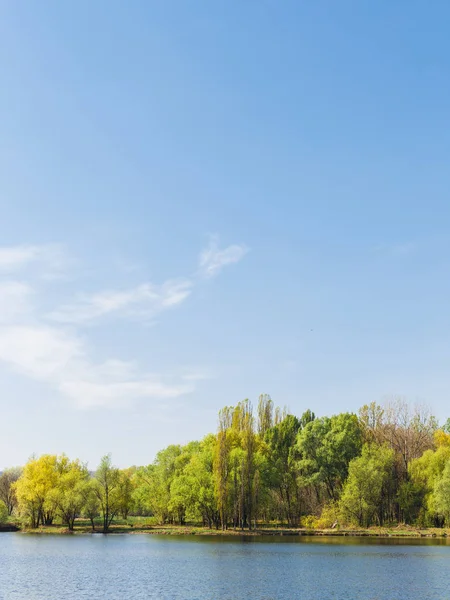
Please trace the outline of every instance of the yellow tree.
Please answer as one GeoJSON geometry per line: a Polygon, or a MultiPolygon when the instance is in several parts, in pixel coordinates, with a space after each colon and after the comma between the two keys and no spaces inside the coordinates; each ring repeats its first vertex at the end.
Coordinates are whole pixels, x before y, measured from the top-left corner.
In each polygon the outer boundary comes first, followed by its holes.
{"type": "Polygon", "coordinates": [[[41,524],[46,525],[52,524],[54,516],[55,508],[51,493],[56,486],[58,478],[58,471],[57,467],[58,459],[57,455],[44,455],[39,458],[32,458],[25,466],[21,476],[14,485],[19,508],[19,513],[29,521],[31,527],[36,528],[41,524]]]}
{"type": "Polygon", "coordinates": [[[66,457],[62,457],[56,465],[58,474],[56,485],[49,493],[49,498],[62,520],[62,522],[67,524],[69,530],[73,531],[75,519],[80,515],[85,504],[88,493],[89,475],[87,467],[78,460],[68,461],[66,457]]]}

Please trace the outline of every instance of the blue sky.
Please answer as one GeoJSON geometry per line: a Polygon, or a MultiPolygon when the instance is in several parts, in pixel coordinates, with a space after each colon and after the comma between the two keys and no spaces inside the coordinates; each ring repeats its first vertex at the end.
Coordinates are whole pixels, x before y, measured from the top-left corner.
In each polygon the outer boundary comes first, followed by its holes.
{"type": "Polygon", "coordinates": [[[1,413],[0,466],[22,463],[33,453],[65,452],[94,464],[108,451],[118,465],[147,464],[164,445],[194,440],[215,429],[218,408],[266,393],[298,415],[310,406],[318,415],[358,409],[362,404],[400,395],[412,402],[427,402],[442,421],[449,413],[450,175],[450,44],[448,33],[450,6],[445,2],[274,2],[145,1],[7,2],[0,9],[0,409],[1,413]]]}

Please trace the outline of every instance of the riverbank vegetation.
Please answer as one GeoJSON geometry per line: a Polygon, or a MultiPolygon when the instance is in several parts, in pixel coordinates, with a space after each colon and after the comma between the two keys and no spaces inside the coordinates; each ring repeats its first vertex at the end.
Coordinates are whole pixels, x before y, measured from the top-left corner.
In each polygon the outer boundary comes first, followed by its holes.
{"type": "Polygon", "coordinates": [[[345,531],[402,532],[406,535],[424,535],[424,527],[439,532],[450,526],[450,436],[447,426],[439,427],[435,418],[423,407],[412,408],[399,398],[380,406],[374,403],[362,407],[358,414],[342,413],[329,417],[317,417],[309,409],[298,417],[275,408],[269,396],[261,396],[255,411],[248,400],[219,411],[218,432],[184,445],[172,445],[161,451],[150,465],[120,469],[114,466],[110,455],[104,456],[95,472],[90,472],[87,465],[63,455],[46,455],[31,458],[22,468],[6,469],[0,476],[0,523],[15,523],[20,527],[40,531],[163,531],[191,532],[290,531],[296,530],[341,533],[345,531]]]}

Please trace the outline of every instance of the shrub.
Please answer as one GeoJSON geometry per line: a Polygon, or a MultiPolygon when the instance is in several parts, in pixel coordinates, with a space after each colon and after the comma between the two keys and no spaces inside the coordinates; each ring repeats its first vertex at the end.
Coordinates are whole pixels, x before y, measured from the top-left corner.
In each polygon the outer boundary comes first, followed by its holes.
{"type": "Polygon", "coordinates": [[[339,522],[339,513],[337,505],[333,501],[324,506],[321,515],[316,522],[316,528],[321,529],[325,529],[332,528],[334,524],[339,522]]]}
{"type": "Polygon", "coordinates": [[[303,528],[310,529],[315,529],[319,527],[317,527],[318,517],[317,517],[313,515],[308,515],[301,518],[301,525],[303,528]]]}

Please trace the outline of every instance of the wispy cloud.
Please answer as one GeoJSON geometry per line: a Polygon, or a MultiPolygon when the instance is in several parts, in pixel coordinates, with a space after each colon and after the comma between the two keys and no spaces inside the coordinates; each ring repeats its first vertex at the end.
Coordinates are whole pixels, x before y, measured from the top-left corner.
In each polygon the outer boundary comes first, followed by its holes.
{"type": "Polygon", "coordinates": [[[61,330],[38,325],[15,325],[0,329],[0,359],[14,367],[18,371],[34,379],[46,381],[56,381],[71,363],[84,356],[83,346],[81,340],[61,330]]]}
{"type": "Polygon", "coordinates": [[[97,293],[90,296],[82,296],[75,302],[63,306],[48,315],[52,320],[64,323],[81,323],[93,320],[113,313],[125,316],[138,316],[148,318],[152,317],[166,309],[170,308],[182,303],[191,294],[192,284],[191,280],[169,280],[160,285],[146,283],[127,290],[110,290],[97,293]]]}
{"type": "Polygon", "coordinates": [[[210,375],[200,367],[171,369],[169,374],[147,372],[133,362],[110,358],[100,362],[92,359],[92,340],[80,333],[82,325],[107,315],[140,317],[147,319],[183,303],[193,291],[198,275],[209,277],[215,275],[226,265],[238,262],[247,250],[242,246],[231,246],[219,251],[216,240],[212,240],[210,246],[201,254],[200,273],[187,278],[167,280],[161,284],[143,283],[131,288],[101,291],[88,295],[76,295],[75,299],[64,304],[50,313],[42,314],[33,302],[42,286],[42,280],[48,279],[63,271],[68,266],[60,246],[46,245],[42,246],[26,245],[0,248],[0,361],[16,372],[50,386],[80,408],[125,406],[139,399],[146,399],[158,403],[181,397],[194,391],[197,383],[210,375]],[[33,284],[37,274],[41,281],[36,289],[33,284]]]}
{"type": "Polygon", "coordinates": [[[42,325],[0,327],[0,360],[5,362],[16,371],[35,380],[45,382],[68,398],[79,408],[92,408],[104,406],[126,406],[139,398],[158,399],[175,398],[193,391],[194,385],[184,381],[183,377],[166,379],[157,374],[142,373],[133,363],[116,360],[110,360],[97,364],[90,360],[84,340],[71,332],[42,325]]]}
{"type": "Polygon", "coordinates": [[[34,268],[34,273],[45,278],[52,278],[60,275],[63,271],[66,264],[66,258],[63,250],[61,246],[55,244],[37,245],[29,245],[24,245],[6,246],[0,247],[0,274],[9,274],[24,270],[30,267],[34,268]]]}
{"type": "Polygon", "coordinates": [[[27,313],[30,309],[30,299],[33,294],[32,288],[27,284],[20,281],[9,280],[5,281],[0,281],[0,323],[9,323],[20,315],[27,313]]]}
{"type": "MultiPolygon", "coordinates": [[[[151,319],[163,311],[181,304],[188,298],[195,286],[196,276],[188,278],[170,279],[160,284],[146,282],[129,289],[106,290],[89,295],[81,295],[74,301],[64,305],[51,312],[48,316],[52,321],[63,323],[81,324],[91,322],[102,317],[110,316],[119,317],[137,317],[147,319],[151,319]]],[[[209,246],[202,251],[199,258],[199,267],[197,275],[203,278],[211,278],[217,275],[226,266],[240,261],[249,250],[243,245],[232,245],[222,249],[218,248],[218,237],[212,237],[209,246]]]]}
{"type": "MultiPolygon", "coordinates": [[[[32,379],[49,385],[68,399],[78,408],[93,408],[107,405],[111,407],[126,406],[138,399],[165,400],[178,397],[194,391],[194,382],[189,379],[183,369],[167,378],[159,374],[143,372],[135,363],[113,359],[109,359],[101,363],[91,360],[90,343],[74,329],[62,325],[50,326],[44,322],[30,301],[34,294],[33,289],[27,284],[17,281],[0,282],[0,361],[9,366],[12,370],[32,379]]],[[[163,300],[171,303],[175,297],[168,297],[163,300]]]]}
{"type": "Polygon", "coordinates": [[[245,255],[248,251],[248,248],[242,244],[231,245],[223,249],[219,248],[217,236],[212,236],[209,245],[201,253],[199,257],[199,273],[202,277],[209,278],[213,277],[218,274],[226,266],[239,262],[245,255]]]}

